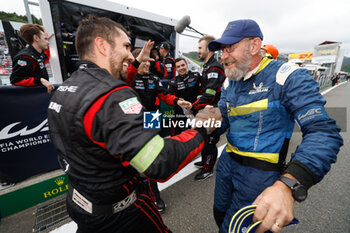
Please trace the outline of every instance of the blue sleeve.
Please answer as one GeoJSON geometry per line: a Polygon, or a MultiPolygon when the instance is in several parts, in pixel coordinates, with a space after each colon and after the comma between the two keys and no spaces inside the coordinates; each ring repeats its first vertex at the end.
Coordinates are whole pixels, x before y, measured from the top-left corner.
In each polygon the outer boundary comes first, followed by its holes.
{"type": "Polygon", "coordinates": [[[339,135],[340,129],[336,124],[335,120],[329,117],[324,107],[326,101],[320,93],[318,83],[312,79],[304,69],[300,69],[293,72],[287,79],[282,89],[282,94],[281,103],[286,107],[288,112],[293,116],[300,127],[303,138],[301,143],[296,152],[293,156],[285,172],[291,174],[308,188],[322,180],[325,174],[330,170],[331,164],[336,162],[338,152],[343,143],[342,137],[339,135]]]}

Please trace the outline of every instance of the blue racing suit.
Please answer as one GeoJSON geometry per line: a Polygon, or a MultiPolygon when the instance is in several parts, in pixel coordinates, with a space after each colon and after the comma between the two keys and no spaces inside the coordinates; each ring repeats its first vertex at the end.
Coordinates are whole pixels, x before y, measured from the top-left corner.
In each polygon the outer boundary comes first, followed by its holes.
{"type": "Polygon", "coordinates": [[[218,104],[223,117],[223,123],[220,129],[221,133],[228,129],[227,138],[228,144],[223,151],[218,163],[217,168],[214,204],[214,216],[222,232],[227,232],[230,221],[235,212],[244,206],[252,203],[263,190],[274,183],[281,173],[290,173],[307,188],[319,182],[330,169],[330,164],[336,162],[336,156],[343,142],[339,133],[340,129],[333,120],[327,114],[324,108],[326,101],[319,92],[319,86],[308,74],[306,70],[294,65],[264,58],[258,67],[253,71],[251,76],[238,81],[232,81],[227,78],[222,89],[221,99],[218,104]],[[299,124],[303,135],[303,140],[286,167],[283,165],[294,126],[294,119],[299,124]],[[220,221],[218,216],[222,217],[220,221]]]}

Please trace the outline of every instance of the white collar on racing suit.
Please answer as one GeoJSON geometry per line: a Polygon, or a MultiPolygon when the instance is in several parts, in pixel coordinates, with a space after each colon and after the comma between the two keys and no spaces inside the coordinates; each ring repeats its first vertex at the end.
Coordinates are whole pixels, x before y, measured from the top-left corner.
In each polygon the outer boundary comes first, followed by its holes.
{"type": "Polygon", "coordinates": [[[257,72],[262,62],[262,60],[257,67],[250,71],[244,76],[243,81],[246,81],[248,79],[257,72]]]}

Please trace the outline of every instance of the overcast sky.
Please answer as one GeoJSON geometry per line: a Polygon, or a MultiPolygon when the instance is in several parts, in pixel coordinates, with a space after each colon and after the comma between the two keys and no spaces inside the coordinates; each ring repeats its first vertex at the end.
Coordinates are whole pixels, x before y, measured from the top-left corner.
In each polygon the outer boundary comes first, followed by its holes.
{"type": "MultiPolygon", "coordinates": [[[[314,46],[326,40],[341,42],[345,55],[350,56],[350,0],[267,0],[263,1],[259,0],[247,0],[243,1],[227,0],[175,0],[171,1],[157,0],[109,0],[125,5],[179,20],[183,16],[188,14],[191,18],[191,26],[201,32],[206,34],[210,34],[216,37],[220,37],[228,22],[233,20],[247,18],[253,19],[258,22],[264,35],[263,43],[273,44],[282,52],[304,52],[313,51],[314,46]]],[[[23,0],[0,0],[0,10],[8,12],[16,12],[20,14],[25,14],[23,0]]],[[[193,50],[197,51],[197,40],[187,38],[180,36],[180,50],[184,52],[193,50]]],[[[35,6],[31,6],[31,11],[36,15],[40,13],[39,9],[35,6]]]]}

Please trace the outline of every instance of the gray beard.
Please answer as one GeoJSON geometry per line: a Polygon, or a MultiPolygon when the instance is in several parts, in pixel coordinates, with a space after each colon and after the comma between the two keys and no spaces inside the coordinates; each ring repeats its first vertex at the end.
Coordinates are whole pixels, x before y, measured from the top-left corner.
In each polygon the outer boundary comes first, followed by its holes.
{"type": "Polygon", "coordinates": [[[239,81],[244,77],[246,73],[245,73],[241,70],[239,70],[236,68],[232,70],[231,70],[227,68],[225,68],[225,71],[226,77],[233,81],[239,81]]]}
{"type": "Polygon", "coordinates": [[[231,70],[231,69],[225,67],[225,73],[227,78],[234,81],[240,81],[248,72],[251,62],[252,57],[250,53],[249,52],[249,48],[250,47],[246,46],[244,54],[244,58],[241,62],[237,62],[237,60],[236,59],[236,64],[234,69],[231,70]]]}

